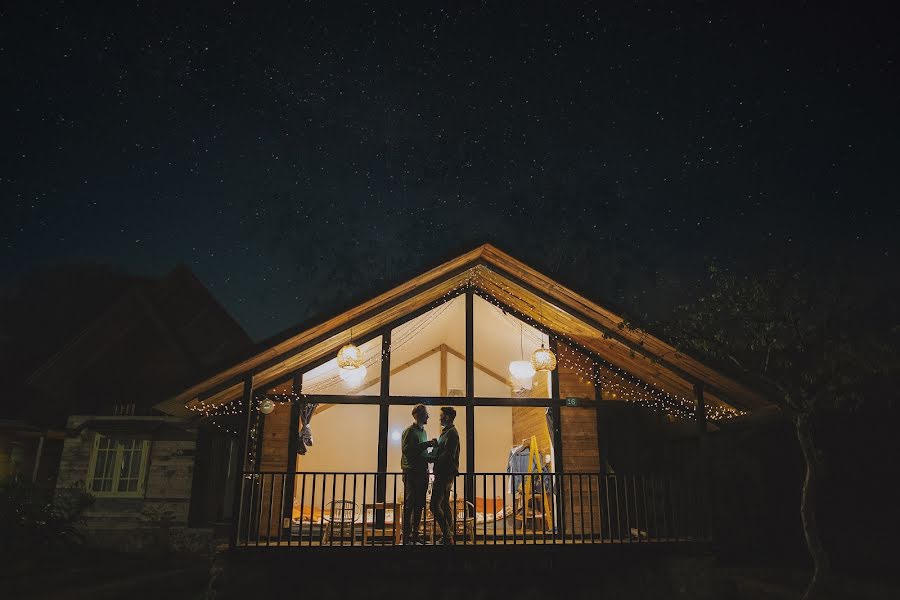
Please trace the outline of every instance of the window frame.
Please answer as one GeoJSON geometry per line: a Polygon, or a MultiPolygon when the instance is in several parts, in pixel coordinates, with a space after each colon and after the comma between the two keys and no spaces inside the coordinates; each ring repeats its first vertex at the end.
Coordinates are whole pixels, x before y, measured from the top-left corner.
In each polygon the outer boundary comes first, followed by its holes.
{"type": "Polygon", "coordinates": [[[92,445],[88,471],[89,476],[87,490],[93,496],[102,497],[142,498],[145,493],[145,482],[151,442],[149,439],[135,439],[136,444],[140,442],[141,456],[137,478],[137,488],[133,491],[119,491],[119,486],[125,451],[121,439],[96,433],[92,445]],[[100,442],[105,439],[111,440],[114,445],[115,451],[114,465],[112,471],[110,491],[94,491],[94,483],[97,475],[96,471],[100,449],[100,442]]]}

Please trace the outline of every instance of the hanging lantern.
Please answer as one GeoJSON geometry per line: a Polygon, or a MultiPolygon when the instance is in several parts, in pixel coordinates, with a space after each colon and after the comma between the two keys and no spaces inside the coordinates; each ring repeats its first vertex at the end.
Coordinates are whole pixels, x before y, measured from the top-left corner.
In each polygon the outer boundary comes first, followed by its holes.
{"type": "Polygon", "coordinates": [[[359,387],[364,381],[367,373],[367,369],[363,364],[355,368],[341,368],[339,372],[341,380],[345,382],[352,389],[359,387]]]}
{"type": "Polygon", "coordinates": [[[520,360],[511,362],[509,368],[511,379],[512,392],[516,394],[533,389],[533,378],[536,372],[528,361],[520,360]]]}
{"type": "Polygon", "coordinates": [[[337,355],[337,365],[342,369],[347,369],[352,370],[357,369],[363,366],[364,360],[362,352],[358,347],[351,343],[342,346],[337,355]]]}
{"type": "Polygon", "coordinates": [[[523,380],[532,378],[536,372],[531,363],[524,360],[510,361],[509,371],[513,378],[523,380]]]}
{"type": "Polygon", "coordinates": [[[544,372],[553,371],[557,365],[557,360],[555,354],[549,349],[545,348],[543,343],[540,348],[534,351],[531,358],[531,364],[536,372],[544,372]]]}
{"type": "Polygon", "coordinates": [[[275,403],[270,399],[264,399],[259,406],[259,410],[262,414],[267,415],[273,412],[275,408],[275,403]]]}
{"type": "MultiPolygon", "coordinates": [[[[539,372],[546,372],[553,371],[557,365],[557,358],[552,350],[545,348],[543,341],[540,348],[535,350],[532,355],[531,362],[534,369],[539,372]]],[[[540,322],[543,327],[543,316],[542,307],[543,303],[541,301],[540,308],[540,322]]]]}

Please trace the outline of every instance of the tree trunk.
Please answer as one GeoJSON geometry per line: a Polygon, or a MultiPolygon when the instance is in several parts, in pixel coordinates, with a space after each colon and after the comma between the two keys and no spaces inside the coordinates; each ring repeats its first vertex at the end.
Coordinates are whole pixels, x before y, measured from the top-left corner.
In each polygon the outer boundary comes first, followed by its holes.
{"type": "Polygon", "coordinates": [[[813,575],[803,596],[803,600],[811,600],[822,597],[830,571],[829,559],[820,538],[816,517],[816,499],[822,473],[821,464],[813,438],[812,425],[812,417],[807,414],[800,414],[795,419],[795,423],[797,435],[805,460],[806,472],[802,490],[801,505],[801,516],[807,547],[813,562],[813,575]]]}

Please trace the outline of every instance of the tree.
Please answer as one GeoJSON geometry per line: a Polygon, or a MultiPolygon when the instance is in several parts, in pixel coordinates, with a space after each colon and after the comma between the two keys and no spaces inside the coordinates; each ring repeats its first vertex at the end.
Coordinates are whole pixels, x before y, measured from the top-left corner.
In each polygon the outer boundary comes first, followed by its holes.
{"type": "Polygon", "coordinates": [[[739,378],[767,395],[792,419],[805,462],[800,511],[805,538],[814,568],[804,599],[819,597],[831,572],[828,553],[821,540],[816,518],[817,494],[827,471],[813,424],[824,410],[844,410],[856,408],[863,402],[892,401],[892,383],[898,372],[897,294],[883,293],[888,284],[832,265],[828,269],[800,268],[781,268],[760,276],[739,276],[711,266],[708,291],[690,303],[674,309],[672,319],[662,325],[678,348],[738,371],[739,378]]]}

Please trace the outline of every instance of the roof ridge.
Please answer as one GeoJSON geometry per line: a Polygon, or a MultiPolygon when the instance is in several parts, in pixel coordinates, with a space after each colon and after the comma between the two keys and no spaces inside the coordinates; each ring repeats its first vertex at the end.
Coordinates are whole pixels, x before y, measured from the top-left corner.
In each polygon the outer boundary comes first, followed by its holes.
{"type": "MultiPolygon", "coordinates": [[[[653,361],[673,377],[682,381],[677,386],[688,388],[699,381],[710,385],[710,393],[719,385],[712,381],[720,381],[726,384],[726,396],[739,391],[741,395],[762,397],[742,381],[684,353],[678,353],[672,358],[667,358],[676,349],[665,341],[645,331],[641,335],[621,330],[622,317],[489,243],[483,243],[468,252],[458,255],[397,284],[382,293],[352,302],[348,306],[325,318],[318,316],[256,344],[250,353],[222,368],[212,371],[165,402],[169,408],[214,389],[216,396],[240,384],[240,378],[270,368],[270,363],[288,361],[291,356],[332,336],[349,322],[347,313],[353,313],[352,322],[369,323],[369,329],[373,331],[385,325],[378,320],[378,315],[419,296],[428,296],[430,290],[453,281],[470,269],[481,265],[533,299],[524,301],[529,305],[542,301],[558,305],[557,309],[567,313],[604,338],[613,339],[624,350],[653,361]]],[[[402,318],[402,311],[396,313],[392,318],[402,318]]]]}

